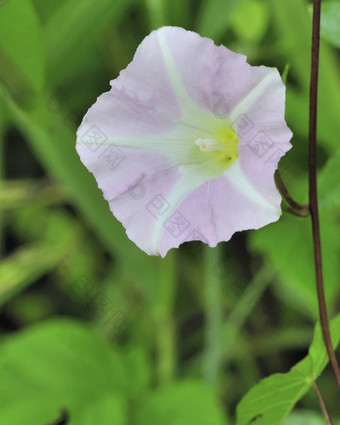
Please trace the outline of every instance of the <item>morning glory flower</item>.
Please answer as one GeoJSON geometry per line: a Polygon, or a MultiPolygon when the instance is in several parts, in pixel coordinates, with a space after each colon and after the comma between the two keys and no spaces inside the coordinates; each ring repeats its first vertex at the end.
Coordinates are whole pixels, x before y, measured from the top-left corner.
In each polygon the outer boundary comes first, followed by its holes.
{"type": "Polygon", "coordinates": [[[94,176],[115,217],[123,224],[130,239],[147,254],[165,256],[168,251],[186,241],[200,240],[213,247],[222,241],[228,241],[235,232],[250,229],[258,229],[277,220],[281,214],[281,198],[274,183],[274,173],[279,160],[290,148],[291,133],[284,120],[285,102],[285,87],[276,68],[261,66],[250,66],[243,55],[234,53],[223,46],[217,46],[209,39],[178,27],[162,27],[145,38],[138,48],[132,61],[111,84],[111,90],[101,95],[86,114],[77,132],[77,150],[82,162],[94,176]]]}

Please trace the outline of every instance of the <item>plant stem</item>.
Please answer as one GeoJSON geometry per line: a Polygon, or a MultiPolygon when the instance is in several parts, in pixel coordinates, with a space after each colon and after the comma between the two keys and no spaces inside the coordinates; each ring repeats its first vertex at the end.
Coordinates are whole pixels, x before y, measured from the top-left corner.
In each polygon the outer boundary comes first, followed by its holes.
{"type": "Polygon", "coordinates": [[[312,46],[311,76],[310,87],[309,124],[309,201],[312,223],[315,265],[316,275],[317,291],[319,306],[319,312],[322,331],[326,347],[332,368],[339,390],[340,390],[340,372],[336,357],[333,348],[329,328],[323,281],[322,263],[318,206],[317,187],[316,146],[317,118],[317,104],[318,82],[319,55],[320,33],[321,0],[314,0],[313,17],[312,46]]]}
{"type": "Polygon", "coordinates": [[[296,210],[288,206],[283,206],[282,209],[287,212],[291,214],[301,218],[308,217],[310,214],[309,210],[296,210]]]}
{"type": "Polygon", "coordinates": [[[317,397],[323,414],[327,425],[332,425],[332,422],[326,406],[321,393],[317,385],[313,380],[312,382],[312,386],[315,392],[317,397]]]}
{"type": "Polygon", "coordinates": [[[206,319],[205,336],[205,346],[203,358],[203,373],[208,384],[214,386],[217,384],[218,377],[220,373],[222,352],[221,351],[221,327],[222,319],[221,296],[221,278],[215,272],[215,268],[219,261],[221,248],[218,246],[215,248],[205,247],[204,253],[205,257],[204,285],[205,301],[205,315],[206,319]]]}
{"type": "Polygon", "coordinates": [[[309,206],[307,205],[303,205],[296,202],[290,195],[287,188],[284,183],[278,170],[276,170],[275,175],[275,180],[279,189],[281,194],[290,206],[295,210],[302,211],[308,215],[309,213],[309,206]]]}
{"type": "Polygon", "coordinates": [[[176,370],[176,337],[173,307],[176,289],[177,280],[176,271],[176,252],[170,252],[167,256],[159,265],[159,280],[157,302],[157,307],[155,311],[155,320],[157,339],[158,371],[159,384],[162,385],[169,383],[174,377],[176,370]]]}
{"type": "Polygon", "coordinates": [[[248,287],[245,290],[237,301],[228,318],[223,327],[224,330],[233,329],[233,337],[230,336],[228,331],[228,341],[226,341],[229,346],[233,346],[235,337],[237,336],[248,317],[268,286],[272,283],[274,275],[271,268],[264,266],[255,276],[248,287]]]}
{"type": "Polygon", "coordinates": [[[145,0],[146,7],[149,17],[149,21],[151,29],[156,29],[164,25],[165,25],[166,19],[165,17],[166,15],[165,5],[163,1],[153,0],[145,0]]]}

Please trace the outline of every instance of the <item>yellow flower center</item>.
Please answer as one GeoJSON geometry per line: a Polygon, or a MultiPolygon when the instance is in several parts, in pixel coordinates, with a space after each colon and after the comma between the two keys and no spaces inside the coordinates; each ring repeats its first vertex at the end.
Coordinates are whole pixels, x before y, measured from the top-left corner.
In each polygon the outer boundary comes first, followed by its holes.
{"type": "Polygon", "coordinates": [[[229,168],[235,161],[238,157],[237,144],[238,146],[238,139],[236,134],[232,127],[226,124],[222,127],[218,127],[213,133],[213,138],[199,138],[194,141],[195,145],[199,147],[200,151],[207,153],[211,155],[211,159],[215,164],[224,169],[229,168]]]}

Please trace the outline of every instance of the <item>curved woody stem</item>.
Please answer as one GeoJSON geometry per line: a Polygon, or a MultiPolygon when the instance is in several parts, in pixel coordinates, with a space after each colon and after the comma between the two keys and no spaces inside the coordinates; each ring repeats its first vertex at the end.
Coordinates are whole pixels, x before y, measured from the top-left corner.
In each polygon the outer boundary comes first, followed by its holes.
{"type": "Polygon", "coordinates": [[[275,180],[279,190],[281,194],[288,204],[289,206],[286,210],[291,213],[297,215],[301,217],[305,217],[309,215],[309,205],[304,205],[300,204],[293,199],[289,193],[287,188],[282,179],[280,174],[278,170],[276,170],[275,175],[275,180]]]}
{"type": "Polygon", "coordinates": [[[312,222],[314,253],[316,276],[317,291],[319,307],[320,322],[325,344],[337,385],[340,391],[340,371],[332,344],[329,327],[323,280],[319,217],[317,191],[316,147],[317,117],[318,70],[319,66],[320,27],[321,4],[321,0],[314,0],[313,15],[312,48],[311,74],[310,89],[309,120],[309,206],[312,222]]]}

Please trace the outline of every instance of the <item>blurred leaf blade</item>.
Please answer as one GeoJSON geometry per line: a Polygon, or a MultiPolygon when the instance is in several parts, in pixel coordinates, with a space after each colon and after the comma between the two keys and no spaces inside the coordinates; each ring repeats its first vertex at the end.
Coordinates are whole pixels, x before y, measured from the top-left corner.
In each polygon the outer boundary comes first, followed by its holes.
{"type": "Polygon", "coordinates": [[[71,417],[70,425],[91,425],[95,424],[108,425],[128,425],[127,410],[127,404],[125,400],[118,396],[110,395],[95,401],[85,408],[83,405],[81,410],[71,417]]]}
{"type": "MultiPolygon", "coordinates": [[[[332,1],[323,2],[321,5],[321,37],[326,41],[335,47],[340,48],[340,2],[336,0],[330,0],[332,1]]],[[[309,10],[312,15],[312,7],[310,7],[309,10]]]]}
{"type": "Polygon", "coordinates": [[[318,181],[319,203],[320,209],[323,211],[335,211],[339,210],[340,206],[340,150],[338,150],[328,161],[320,173],[318,181]]]}
{"type": "Polygon", "coordinates": [[[43,89],[45,76],[45,63],[42,32],[40,26],[35,10],[30,0],[13,0],[0,3],[0,55],[2,66],[0,66],[0,76],[4,79],[8,86],[14,85],[12,89],[18,92],[21,88],[20,83],[16,79],[12,80],[13,73],[33,90],[39,92],[43,89]]]}
{"type": "Polygon", "coordinates": [[[124,14],[135,0],[103,0],[99,2],[95,0],[68,0],[59,7],[46,23],[44,27],[46,39],[47,63],[50,75],[52,79],[51,84],[56,85],[64,82],[72,77],[78,76],[80,72],[86,72],[86,65],[83,61],[87,58],[85,53],[94,60],[92,53],[103,30],[110,26],[117,24],[124,14]]]}
{"type": "Polygon", "coordinates": [[[230,25],[233,30],[237,35],[240,40],[255,44],[262,38],[267,28],[269,19],[269,11],[268,6],[261,1],[257,0],[243,0],[233,13],[230,25]]]}
{"type": "Polygon", "coordinates": [[[131,260],[135,263],[137,269],[126,268],[127,274],[141,275],[138,271],[138,264],[140,264],[140,269],[145,271],[143,277],[148,280],[154,271],[148,265],[146,259],[151,263],[153,259],[148,257],[128,240],[121,225],[113,216],[94,180],[81,163],[75,149],[75,137],[62,119],[55,114],[49,115],[51,121],[43,126],[46,121],[45,115],[46,111],[38,116],[38,118],[21,110],[12,99],[5,95],[9,108],[16,123],[28,137],[34,151],[48,170],[63,184],[67,187],[74,202],[80,209],[96,230],[98,234],[112,253],[123,260],[123,264],[127,266],[131,260]],[[130,254],[129,259],[124,255],[127,250],[130,254]]]}
{"type": "Polygon", "coordinates": [[[156,424],[171,425],[184,425],[188,423],[193,423],[196,425],[207,425],[211,424],[218,425],[228,425],[221,408],[215,398],[213,390],[204,384],[198,381],[188,381],[190,380],[176,383],[149,395],[143,404],[136,409],[135,418],[133,422],[134,425],[156,424]]]}
{"type": "Polygon", "coordinates": [[[23,179],[21,180],[16,180],[0,182],[0,211],[11,210],[15,210],[27,204],[34,204],[43,205],[61,202],[64,200],[62,189],[55,184],[38,182],[27,179],[23,179]]]}
{"type": "Polygon", "coordinates": [[[63,254],[61,250],[46,244],[40,243],[21,248],[10,256],[3,259],[0,263],[0,307],[12,297],[17,294],[29,285],[33,283],[42,275],[50,271],[60,260],[63,254]]]}
{"type": "Polygon", "coordinates": [[[71,320],[62,319],[47,322],[32,327],[26,331],[8,338],[0,345],[1,358],[0,363],[0,398],[2,402],[0,408],[0,421],[7,424],[22,423],[30,425],[46,425],[46,415],[56,419],[62,410],[69,412],[71,419],[70,425],[82,425],[89,422],[96,413],[103,418],[103,425],[111,425],[113,417],[119,424],[125,424],[124,403],[123,396],[127,394],[129,386],[127,380],[127,366],[123,354],[116,351],[98,337],[89,327],[71,320]]]}
{"type": "MultiPolygon", "coordinates": [[[[310,223],[308,219],[300,219],[285,213],[277,223],[265,227],[251,234],[251,245],[254,250],[264,255],[265,260],[271,263],[279,274],[281,280],[287,287],[291,293],[293,306],[298,310],[317,319],[317,297],[315,291],[315,273],[312,261],[313,257],[313,249],[310,223]]],[[[334,305],[335,298],[338,291],[338,285],[339,265],[337,260],[340,250],[339,238],[334,230],[336,219],[328,214],[321,215],[322,227],[321,239],[323,244],[324,258],[324,275],[326,284],[326,298],[331,309],[334,305]]]]}
{"type": "Polygon", "coordinates": [[[224,0],[203,0],[199,13],[196,26],[197,26],[196,30],[203,36],[212,38],[216,40],[220,38],[226,30],[232,16],[232,13],[241,1],[242,0],[230,0],[227,2],[224,0]]]}
{"type": "MultiPolygon", "coordinates": [[[[308,125],[307,115],[308,109],[308,98],[310,75],[310,54],[311,48],[310,41],[311,27],[312,23],[307,9],[305,0],[273,0],[274,17],[282,51],[289,59],[292,74],[294,73],[300,87],[299,92],[288,85],[286,113],[288,121],[300,127],[302,135],[307,135],[308,125]],[[304,92],[304,97],[298,97],[299,101],[296,106],[297,94],[304,92]]],[[[318,126],[319,139],[323,141],[331,148],[337,147],[337,142],[333,134],[339,134],[340,130],[338,115],[340,108],[340,99],[338,95],[340,88],[339,59],[329,46],[322,44],[320,52],[318,126]]]]}

